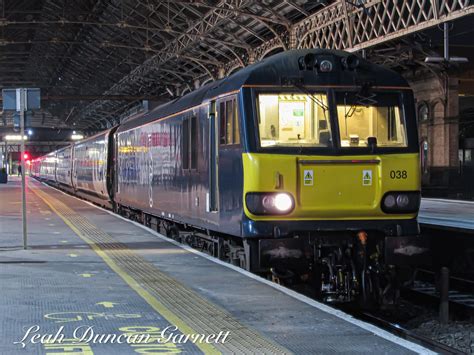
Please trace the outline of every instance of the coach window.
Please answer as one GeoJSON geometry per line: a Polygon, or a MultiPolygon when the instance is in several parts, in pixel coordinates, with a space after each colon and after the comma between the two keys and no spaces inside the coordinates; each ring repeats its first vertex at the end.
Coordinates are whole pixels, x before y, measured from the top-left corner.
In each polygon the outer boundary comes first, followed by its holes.
{"type": "Polygon", "coordinates": [[[197,169],[198,149],[198,119],[195,115],[191,118],[190,143],[190,147],[191,153],[190,151],[191,164],[190,162],[191,169],[197,169]]]}
{"type": "Polygon", "coordinates": [[[225,145],[240,144],[240,136],[238,118],[236,99],[235,98],[220,102],[219,109],[220,133],[220,145],[225,145]]]}
{"type": "Polygon", "coordinates": [[[198,151],[198,121],[197,117],[193,116],[194,117],[183,119],[182,138],[182,166],[184,170],[193,169],[197,169],[198,151]]]}
{"type": "Polygon", "coordinates": [[[184,119],[182,129],[182,168],[185,169],[189,169],[189,138],[190,134],[189,129],[190,124],[189,119],[184,119]]]}

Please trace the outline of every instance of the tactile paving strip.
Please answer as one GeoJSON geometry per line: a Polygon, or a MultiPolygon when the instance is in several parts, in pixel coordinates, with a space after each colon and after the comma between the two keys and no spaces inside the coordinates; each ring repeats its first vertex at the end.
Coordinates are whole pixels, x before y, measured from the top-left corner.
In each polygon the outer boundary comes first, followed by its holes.
{"type": "Polygon", "coordinates": [[[196,343],[206,353],[219,351],[227,353],[252,354],[256,353],[267,354],[288,354],[292,352],[254,330],[241,323],[225,310],[209,301],[171,277],[162,272],[152,264],[128,248],[125,244],[118,242],[105,232],[93,224],[86,218],[80,215],[59,200],[49,195],[40,189],[32,188],[35,193],[46,202],[49,206],[67,225],[96,251],[112,269],[116,272],[152,306],[173,324],[177,325],[181,332],[185,334],[217,334],[222,331],[230,331],[230,335],[224,344],[214,344],[196,343]],[[140,287],[144,292],[140,293],[140,287]]]}

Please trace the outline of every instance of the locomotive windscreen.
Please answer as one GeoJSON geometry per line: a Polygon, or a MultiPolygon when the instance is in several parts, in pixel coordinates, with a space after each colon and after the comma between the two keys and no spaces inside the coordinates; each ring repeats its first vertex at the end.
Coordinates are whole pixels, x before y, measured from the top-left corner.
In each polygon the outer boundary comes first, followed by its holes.
{"type": "Polygon", "coordinates": [[[400,95],[395,93],[380,93],[372,92],[367,95],[362,95],[358,92],[337,92],[336,96],[337,110],[341,147],[367,147],[368,137],[375,137],[377,140],[377,146],[384,147],[406,147],[407,143],[406,128],[400,95]]]}
{"type": "Polygon", "coordinates": [[[326,94],[306,94],[284,93],[277,93],[273,94],[262,94],[258,95],[260,145],[262,148],[274,146],[288,147],[297,146],[311,146],[328,147],[332,146],[331,131],[331,127],[329,117],[328,102],[326,94]]]}

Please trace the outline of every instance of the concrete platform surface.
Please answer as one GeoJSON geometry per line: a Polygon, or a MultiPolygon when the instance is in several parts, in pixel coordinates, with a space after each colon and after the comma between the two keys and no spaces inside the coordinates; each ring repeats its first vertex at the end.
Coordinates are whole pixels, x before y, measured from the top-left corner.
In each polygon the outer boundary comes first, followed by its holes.
{"type": "Polygon", "coordinates": [[[440,199],[422,198],[418,220],[420,224],[444,227],[451,229],[465,231],[474,231],[474,201],[451,200],[445,199],[440,199]]]}
{"type": "Polygon", "coordinates": [[[33,180],[28,178],[27,205],[29,248],[23,251],[21,229],[20,182],[16,179],[0,187],[0,354],[44,353],[51,354],[79,353],[88,354],[176,353],[289,353],[312,354],[341,353],[378,353],[393,354],[430,353],[423,348],[261,278],[170,241],[157,233],[33,180]]]}

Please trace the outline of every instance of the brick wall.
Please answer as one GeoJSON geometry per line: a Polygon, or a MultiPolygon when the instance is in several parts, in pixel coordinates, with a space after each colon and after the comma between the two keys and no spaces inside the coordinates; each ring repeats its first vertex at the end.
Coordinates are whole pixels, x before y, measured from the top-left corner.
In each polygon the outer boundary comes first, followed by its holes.
{"type": "Polygon", "coordinates": [[[420,116],[418,121],[420,143],[426,140],[428,143],[427,167],[426,172],[423,177],[423,182],[424,186],[428,186],[447,187],[456,183],[459,166],[458,150],[459,148],[459,127],[458,123],[459,107],[459,80],[455,77],[448,77],[447,83],[444,76],[425,75],[410,80],[410,85],[414,91],[417,111],[423,105],[427,105],[428,109],[428,119],[422,120],[420,116]]]}

